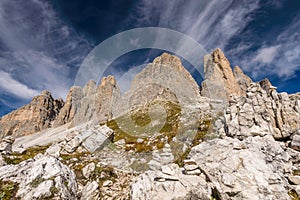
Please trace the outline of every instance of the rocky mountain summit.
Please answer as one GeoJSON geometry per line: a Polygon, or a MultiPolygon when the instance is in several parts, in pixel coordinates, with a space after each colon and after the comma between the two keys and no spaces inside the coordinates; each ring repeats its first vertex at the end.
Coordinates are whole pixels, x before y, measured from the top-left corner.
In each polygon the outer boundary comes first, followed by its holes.
{"type": "Polygon", "coordinates": [[[63,99],[53,99],[49,91],[43,91],[41,95],[34,97],[30,103],[17,110],[14,111],[4,116],[0,120],[0,124],[1,126],[0,131],[0,135],[3,137],[8,135],[12,135],[16,137],[31,134],[37,132],[46,128],[50,128],[52,123],[56,118],[59,114],[60,110],[64,105],[63,99]]]}
{"type": "Polygon", "coordinates": [[[234,73],[228,60],[220,49],[217,49],[210,54],[204,57],[204,65],[205,79],[202,83],[202,87],[201,94],[208,97],[212,99],[231,99],[232,95],[237,96],[245,96],[246,89],[247,89],[252,81],[248,76],[244,74],[242,70],[237,66],[234,67],[234,73]]]}
{"type": "Polygon", "coordinates": [[[5,116],[0,119],[0,199],[172,199],[205,199],[210,200],[269,199],[296,200],[300,199],[300,93],[294,94],[278,93],[267,78],[259,82],[254,82],[237,66],[232,69],[228,60],[219,48],[204,58],[205,77],[200,88],[182,64],[178,57],[165,53],[158,57],[135,77],[129,91],[122,95],[114,77],[109,76],[102,79],[98,87],[92,79],[84,88],[73,86],[70,90],[64,103],[62,99],[54,100],[49,91],[44,91],[27,105],[5,116]]]}

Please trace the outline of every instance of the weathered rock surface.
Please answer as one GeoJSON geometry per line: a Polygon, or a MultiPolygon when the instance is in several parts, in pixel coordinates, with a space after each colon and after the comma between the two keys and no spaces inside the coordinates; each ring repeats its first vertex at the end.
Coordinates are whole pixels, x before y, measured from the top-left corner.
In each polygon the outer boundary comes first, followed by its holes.
{"type": "Polygon", "coordinates": [[[295,132],[292,136],[291,148],[295,149],[296,150],[300,151],[300,130],[299,130],[295,132]]]}
{"type": "Polygon", "coordinates": [[[250,85],[253,82],[251,78],[244,74],[244,73],[240,67],[236,66],[235,66],[233,71],[234,75],[234,77],[236,81],[239,85],[241,89],[242,93],[243,97],[244,96],[247,89],[250,85]]]}
{"type": "Polygon", "coordinates": [[[163,53],[162,55],[154,59],[152,63],[151,63],[138,74],[135,77],[132,82],[130,89],[120,101],[116,102],[118,106],[115,106],[114,113],[124,113],[128,112],[132,109],[137,109],[137,108],[148,104],[152,102],[158,101],[162,102],[166,101],[171,102],[182,105],[191,105],[197,104],[200,98],[199,86],[188,71],[184,67],[178,57],[167,53],[163,53]]]}
{"type": "Polygon", "coordinates": [[[82,195],[80,199],[84,200],[88,199],[91,200],[95,200],[99,199],[100,195],[98,183],[95,181],[91,181],[93,182],[88,182],[84,187],[82,193],[82,195]]]}
{"type": "Polygon", "coordinates": [[[77,113],[82,97],[83,97],[82,88],[77,86],[73,86],[69,91],[68,95],[67,96],[66,101],[53,124],[53,127],[57,127],[61,125],[65,124],[72,121],[74,119],[75,113],[77,113]]]}
{"type": "Polygon", "coordinates": [[[8,136],[4,138],[3,138],[1,143],[0,144],[0,153],[4,154],[8,154],[12,152],[12,145],[14,142],[14,138],[12,136],[8,136]]]}
{"type": "Polygon", "coordinates": [[[91,80],[87,84],[83,89],[77,86],[72,87],[67,97],[65,105],[62,109],[54,123],[54,127],[64,124],[68,122],[72,122],[72,127],[92,120],[96,123],[102,122],[112,118],[112,103],[114,99],[118,99],[120,95],[120,91],[113,76],[103,77],[99,86],[97,88],[95,81],[91,80]]]}
{"type": "Polygon", "coordinates": [[[7,165],[0,167],[0,179],[3,181],[11,181],[19,184],[18,189],[16,196],[17,198],[21,198],[25,200],[38,199],[44,199],[50,197],[62,199],[77,199],[77,185],[76,178],[74,172],[70,170],[71,169],[60,162],[60,161],[53,157],[39,154],[32,159],[24,161],[17,165],[7,165]]]}
{"type": "MultiPolygon", "coordinates": [[[[298,99],[300,99],[300,95],[294,95],[291,99],[287,93],[278,93],[268,80],[264,80],[263,83],[251,83],[246,92],[246,97],[237,98],[236,101],[232,101],[226,111],[226,120],[228,131],[228,135],[241,138],[258,135],[262,136],[267,135],[273,135],[275,139],[281,139],[288,138],[300,128],[300,114],[298,110],[298,99]],[[264,90],[261,85],[265,88],[264,90]]],[[[297,136],[295,136],[294,144],[297,140],[297,136]]]]}
{"type": "Polygon", "coordinates": [[[79,148],[83,151],[95,152],[97,150],[103,148],[106,144],[112,140],[113,134],[114,132],[109,127],[105,126],[96,125],[88,128],[84,127],[80,128],[82,129],[77,129],[67,135],[65,140],[59,144],[63,146],[62,151],[63,152],[67,153],[71,153],[75,152],[79,148]]]}
{"type": "Polygon", "coordinates": [[[204,80],[202,83],[201,95],[208,97],[212,99],[222,99],[224,100],[229,99],[233,96],[245,96],[245,90],[252,81],[249,77],[245,75],[239,67],[235,67],[234,72],[233,73],[229,62],[225,56],[221,49],[217,49],[210,54],[204,57],[204,69],[205,75],[204,80]]]}
{"type": "Polygon", "coordinates": [[[58,114],[61,108],[63,107],[64,103],[62,99],[53,99],[49,91],[43,91],[41,95],[34,97],[30,103],[17,110],[14,111],[0,118],[0,137],[2,138],[6,136],[11,135],[17,137],[34,133],[47,128],[51,128],[51,124],[58,114]]]}
{"type": "Polygon", "coordinates": [[[288,153],[287,149],[274,140],[272,136],[267,136],[261,137],[257,136],[255,137],[249,137],[243,141],[231,138],[219,139],[204,142],[192,149],[190,154],[191,158],[195,160],[201,169],[208,177],[216,187],[223,199],[289,199],[286,188],[288,188],[288,182],[285,177],[285,173],[289,174],[293,168],[292,160],[288,153]]]}
{"type": "Polygon", "coordinates": [[[205,180],[205,176],[187,175],[183,174],[178,165],[172,164],[163,167],[171,169],[172,176],[170,173],[164,173],[160,170],[154,171],[148,171],[135,178],[131,186],[131,199],[141,200],[144,199],[162,200],[173,199],[189,199],[192,194],[194,199],[200,199],[207,200],[211,199],[212,190],[209,185],[205,180]]]}

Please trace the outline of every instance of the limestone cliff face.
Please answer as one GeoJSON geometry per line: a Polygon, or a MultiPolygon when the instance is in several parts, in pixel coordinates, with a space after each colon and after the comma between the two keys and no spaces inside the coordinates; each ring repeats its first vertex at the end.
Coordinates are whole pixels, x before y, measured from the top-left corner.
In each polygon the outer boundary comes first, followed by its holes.
{"type": "Polygon", "coordinates": [[[205,79],[202,83],[202,87],[201,94],[204,96],[214,99],[225,99],[223,100],[229,99],[233,96],[245,96],[245,91],[252,81],[249,77],[245,75],[239,67],[235,67],[234,74],[229,62],[225,56],[221,49],[217,49],[210,54],[204,57],[204,65],[205,79]]]}
{"type": "Polygon", "coordinates": [[[120,97],[120,91],[113,76],[103,77],[99,86],[97,88],[96,81],[90,80],[85,87],[81,88],[76,86],[72,87],[67,97],[65,105],[62,109],[54,123],[55,127],[62,125],[69,122],[72,122],[72,127],[88,121],[93,120],[97,123],[111,119],[112,116],[111,111],[111,107],[112,99],[120,97]]]}
{"type": "Polygon", "coordinates": [[[139,103],[144,104],[153,100],[156,98],[162,100],[167,100],[171,101],[175,103],[179,101],[182,104],[190,104],[194,103],[198,101],[200,97],[199,86],[188,71],[184,67],[178,57],[167,53],[163,53],[162,55],[158,57],[135,77],[131,85],[130,94],[130,101],[135,105],[139,103]]]}
{"type": "Polygon", "coordinates": [[[64,103],[62,99],[53,99],[49,91],[43,91],[41,95],[34,97],[30,103],[17,110],[14,111],[4,116],[0,120],[0,137],[2,138],[8,135],[11,135],[15,137],[31,134],[41,130],[47,128],[51,127],[51,123],[57,116],[61,108],[63,107],[64,103]]]}
{"type": "Polygon", "coordinates": [[[234,77],[239,86],[240,86],[241,90],[241,94],[243,94],[240,96],[244,96],[246,95],[246,91],[248,87],[249,87],[251,83],[253,83],[252,79],[246,75],[244,73],[240,67],[239,66],[235,66],[233,71],[234,75],[234,77]]]}
{"type": "Polygon", "coordinates": [[[72,121],[74,118],[75,114],[77,111],[80,105],[81,100],[83,96],[82,88],[77,86],[72,86],[67,96],[66,101],[64,105],[60,111],[56,119],[53,124],[53,127],[57,127],[61,125],[65,124],[72,121]]]}

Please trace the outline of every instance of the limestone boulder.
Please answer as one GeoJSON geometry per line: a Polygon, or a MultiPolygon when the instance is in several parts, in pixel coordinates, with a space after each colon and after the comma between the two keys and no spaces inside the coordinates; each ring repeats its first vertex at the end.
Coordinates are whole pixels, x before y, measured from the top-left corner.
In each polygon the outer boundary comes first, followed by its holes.
{"type": "Polygon", "coordinates": [[[38,199],[43,199],[51,197],[62,199],[77,199],[77,185],[76,178],[74,172],[70,168],[63,164],[57,159],[53,157],[39,154],[32,159],[26,160],[22,162],[17,165],[7,165],[0,167],[0,179],[3,181],[10,181],[14,182],[18,184],[18,189],[15,198],[21,198],[25,200],[38,199]]]}
{"type": "Polygon", "coordinates": [[[293,168],[293,164],[290,157],[286,156],[287,152],[271,135],[262,137],[258,136],[254,137],[249,137],[241,141],[237,139],[230,138],[216,139],[201,143],[200,145],[193,147],[190,153],[190,157],[195,160],[201,171],[205,173],[215,186],[221,196],[221,199],[247,199],[251,200],[272,199],[289,199],[288,192],[289,183],[284,174],[293,168]]]}

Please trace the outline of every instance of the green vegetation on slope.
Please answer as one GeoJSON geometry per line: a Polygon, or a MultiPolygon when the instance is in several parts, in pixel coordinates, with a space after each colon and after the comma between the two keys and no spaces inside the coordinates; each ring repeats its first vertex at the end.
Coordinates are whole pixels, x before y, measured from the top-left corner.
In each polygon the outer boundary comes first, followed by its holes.
{"type": "Polygon", "coordinates": [[[12,199],[15,195],[18,189],[18,184],[11,181],[4,181],[0,180],[0,200],[8,200],[12,199]]]}
{"type": "Polygon", "coordinates": [[[10,155],[5,156],[3,157],[5,161],[7,164],[11,164],[15,165],[20,163],[21,162],[25,160],[27,160],[34,157],[38,154],[41,153],[41,154],[45,153],[45,152],[50,145],[45,145],[47,146],[37,146],[28,148],[25,152],[21,154],[22,153],[13,153],[10,155]]]}

